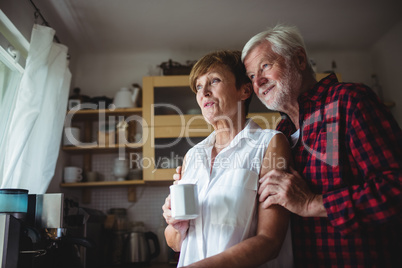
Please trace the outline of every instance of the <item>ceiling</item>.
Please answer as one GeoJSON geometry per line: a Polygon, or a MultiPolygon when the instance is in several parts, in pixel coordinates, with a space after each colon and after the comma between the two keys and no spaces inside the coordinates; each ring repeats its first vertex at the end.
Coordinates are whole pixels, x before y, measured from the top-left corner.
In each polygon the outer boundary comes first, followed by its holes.
{"type": "Polygon", "coordinates": [[[277,23],[296,25],[303,34],[308,49],[362,49],[370,47],[397,23],[402,20],[402,1],[398,0],[258,0],[84,0],[34,0],[52,27],[68,36],[68,43],[72,42],[77,45],[77,49],[83,52],[98,51],[102,52],[111,51],[177,50],[191,50],[240,49],[251,36],[277,23]]]}

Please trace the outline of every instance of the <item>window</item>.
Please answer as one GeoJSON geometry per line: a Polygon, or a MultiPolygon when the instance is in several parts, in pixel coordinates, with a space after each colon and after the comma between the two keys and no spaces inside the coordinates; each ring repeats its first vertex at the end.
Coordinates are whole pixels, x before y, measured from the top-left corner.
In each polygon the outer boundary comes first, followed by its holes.
{"type": "Polygon", "coordinates": [[[0,146],[3,144],[6,131],[9,121],[11,117],[17,94],[17,90],[23,74],[24,69],[20,64],[20,61],[23,65],[25,59],[19,57],[20,54],[27,55],[28,47],[29,45],[27,41],[0,9],[0,34],[1,32],[0,41],[0,146]],[[19,51],[13,48],[14,46],[19,48],[19,51]]]}

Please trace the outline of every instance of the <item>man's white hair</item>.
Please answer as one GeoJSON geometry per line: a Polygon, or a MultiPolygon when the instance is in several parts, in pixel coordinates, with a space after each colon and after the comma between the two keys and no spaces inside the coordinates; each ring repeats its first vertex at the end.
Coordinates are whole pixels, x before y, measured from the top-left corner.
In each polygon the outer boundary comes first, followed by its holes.
{"type": "MultiPolygon", "coordinates": [[[[245,45],[243,49],[241,58],[243,62],[247,55],[257,46],[265,41],[269,41],[271,45],[272,50],[286,59],[290,60],[294,54],[299,48],[303,48],[307,55],[307,53],[303,38],[296,26],[287,26],[279,24],[265,31],[259,33],[252,37],[245,45]]],[[[310,62],[307,58],[308,65],[310,66],[310,62]]]]}

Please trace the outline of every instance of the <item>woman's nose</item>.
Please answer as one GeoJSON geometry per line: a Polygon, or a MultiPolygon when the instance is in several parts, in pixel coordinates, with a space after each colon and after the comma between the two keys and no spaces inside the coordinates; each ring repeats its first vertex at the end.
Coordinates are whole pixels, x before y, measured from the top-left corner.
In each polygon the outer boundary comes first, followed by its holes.
{"type": "Polygon", "coordinates": [[[209,88],[209,86],[205,86],[204,88],[203,86],[202,92],[203,96],[210,96],[211,92],[209,88]]]}

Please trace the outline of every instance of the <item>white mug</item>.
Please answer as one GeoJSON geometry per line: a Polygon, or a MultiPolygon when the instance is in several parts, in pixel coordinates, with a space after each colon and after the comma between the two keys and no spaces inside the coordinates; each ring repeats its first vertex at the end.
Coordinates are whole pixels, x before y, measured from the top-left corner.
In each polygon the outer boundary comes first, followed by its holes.
{"type": "Polygon", "coordinates": [[[76,182],[81,181],[83,177],[82,174],[82,169],[78,167],[74,167],[70,166],[71,167],[65,167],[64,170],[64,182],[67,183],[72,183],[76,182]]]}
{"type": "Polygon", "coordinates": [[[64,128],[63,137],[63,145],[66,146],[70,146],[74,145],[76,146],[80,144],[80,129],[76,127],[66,127],[64,128]]]}
{"type": "Polygon", "coordinates": [[[197,185],[195,184],[178,184],[170,186],[171,201],[171,205],[172,217],[179,220],[187,220],[196,218],[198,216],[199,212],[198,196],[197,185]]]}

